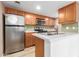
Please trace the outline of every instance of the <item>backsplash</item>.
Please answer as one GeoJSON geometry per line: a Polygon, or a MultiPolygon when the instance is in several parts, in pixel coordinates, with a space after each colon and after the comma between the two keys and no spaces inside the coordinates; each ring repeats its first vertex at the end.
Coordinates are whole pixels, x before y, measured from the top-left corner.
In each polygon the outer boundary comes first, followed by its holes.
{"type": "MultiPolygon", "coordinates": [[[[64,32],[78,32],[79,30],[79,28],[78,23],[73,23],[75,24],[63,24],[61,28],[61,31],[64,32]]],[[[25,25],[25,32],[32,31],[34,31],[34,26],[29,25],[25,25]]]]}
{"type": "Polygon", "coordinates": [[[63,24],[61,30],[63,32],[78,32],[78,23],[73,23],[75,24],[63,24]]]}
{"type": "Polygon", "coordinates": [[[34,31],[34,26],[29,25],[25,25],[25,32],[32,31],[34,31]]]}

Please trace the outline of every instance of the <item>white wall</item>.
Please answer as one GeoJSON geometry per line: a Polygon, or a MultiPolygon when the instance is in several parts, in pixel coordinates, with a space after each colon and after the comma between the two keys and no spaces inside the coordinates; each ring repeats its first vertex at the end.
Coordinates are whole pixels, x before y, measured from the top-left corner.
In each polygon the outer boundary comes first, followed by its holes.
{"type": "Polygon", "coordinates": [[[3,54],[3,20],[2,17],[3,19],[2,14],[4,13],[4,9],[1,1],[0,3],[0,56],[4,55],[3,54]]]}

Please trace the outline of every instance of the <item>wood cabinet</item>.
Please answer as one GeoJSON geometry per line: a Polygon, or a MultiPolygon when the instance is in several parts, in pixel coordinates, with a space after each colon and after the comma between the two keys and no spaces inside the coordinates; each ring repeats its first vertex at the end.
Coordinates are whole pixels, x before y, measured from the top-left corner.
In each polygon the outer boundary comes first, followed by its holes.
{"type": "Polygon", "coordinates": [[[35,56],[38,57],[44,57],[44,40],[39,38],[35,37],[35,47],[36,45],[35,52],[35,56]]]}
{"type": "Polygon", "coordinates": [[[31,25],[36,25],[37,23],[36,24],[37,20],[36,18],[44,19],[45,21],[45,25],[49,26],[54,25],[55,21],[54,19],[48,18],[47,17],[48,20],[45,19],[47,18],[40,16],[42,17],[40,17],[33,15],[27,15],[26,14],[25,19],[26,24],[31,25]]]}
{"type": "Polygon", "coordinates": [[[62,8],[61,8],[58,10],[59,14],[59,23],[61,24],[74,23],[76,22],[76,2],[73,3],[68,5],[62,8]]]}
{"type": "Polygon", "coordinates": [[[60,10],[59,8],[59,23],[63,23],[62,24],[65,22],[66,10],[65,8],[61,8],[60,10]]]}
{"type": "Polygon", "coordinates": [[[45,20],[45,25],[49,26],[54,25],[55,21],[54,19],[49,19],[48,17],[48,20],[45,20]]]}
{"type": "Polygon", "coordinates": [[[51,25],[55,25],[55,19],[50,19],[49,22],[50,27],[51,25]]]}
{"type": "Polygon", "coordinates": [[[5,13],[12,14],[14,14],[24,16],[25,20],[25,24],[30,25],[36,25],[36,23],[37,19],[35,18],[39,18],[43,19],[48,18],[48,19],[49,20],[45,21],[45,25],[49,25],[49,26],[54,24],[54,20],[53,22],[54,18],[52,17],[51,17],[40,15],[28,12],[26,12],[19,10],[13,8],[5,7],[5,13]]]}
{"type": "Polygon", "coordinates": [[[44,40],[36,37],[31,34],[35,34],[32,32],[28,32],[30,33],[25,33],[25,38],[24,42],[25,48],[27,48],[35,45],[35,56],[38,57],[43,57],[44,55],[44,40]]]}
{"type": "Polygon", "coordinates": [[[76,20],[76,3],[74,3],[70,4],[70,5],[66,7],[66,20],[65,21],[69,23],[75,22],[76,20]]]}
{"type": "Polygon", "coordinates": [[[30,15],[26,14],[25,17],[25,24],[32,25],[36,25],[36,17],[34,15],[30,15]]]}
{"type": "Polygon", "coordinates": [[[25,37],[24,42],[25,48],[31,47],[31,46],[35,45],[34,37],[33,34],[32,36],[33,32],[28,32],[30,33],[25,33],[25,37]]]}
{"type": "Polygon", "coordinates": [[[18,15],[24,16],[25,14],[25,12],[21,11],[18,10],[13,8],[5,7],[5,13],[18,15]]]}

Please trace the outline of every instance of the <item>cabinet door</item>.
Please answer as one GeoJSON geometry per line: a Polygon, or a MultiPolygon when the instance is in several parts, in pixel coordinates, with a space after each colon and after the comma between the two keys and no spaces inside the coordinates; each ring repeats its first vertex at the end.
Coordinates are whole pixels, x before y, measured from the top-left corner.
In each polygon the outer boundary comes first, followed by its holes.
{"type": "Polygon", "coordinates": [[[65,21],[66,9],[64,8],[62,8],[58,10],[59,14],[59,23],[64,23],[65,21]]]}
{"type": "Polygon", "coordinates": [[[5,7],[5,13],[7,13],[19,15],[24,16],[25,13],[22,11],[16,9],[5,7]]]}
{"type": "Polygon", "coordinates": [[[45,25],[49,25],[49,19],[47,20],[45,20],[45,25]]]}
{"type": "Polygon", "coordinates": [[[49,25],[51,26],[55,24],[55,20],[54,19],[50,19],[49,23],[50,21],[49,25]]]}
{"type": "Polygon", "coordinates": [[[68,5],[66,8],[66,20],[64,20],[68,23],[71,23],[76,21],[76,4],[75,3],[68,5]]]}
{"type": "Polygon", "coordinates": [[[36,49],[35,50],[35,56],[38,57],[43,57],[44,55],[44,40],[36,37],[35,42],[36,49]]]}
{"type": "Polygon", "coordinates": [[[45,25],[50,26],[55,24],[55,23],[54,19],[47,19],[49,20],[45,20],[45,25]]]}
{"type": "Polygon", "coordinates": [[[25,24],[31,25],[35,25],[36,23],[36,17],[33,15],[25,15],[25,24]]]}
{"type": "Polygon", "coordinates": [[[30,47],[34,45],[34,39],[32,35],[34,33],[25,33],[25,48],[30,47]]]}
{"type": "Polygon", "coordinates": [[[5,13],[13,14],[17,14],[18,11],[15,9],[5,7],[5,13]]]}
{"type": "Polygon", "coordinates": [[[22,11],[17,10],[17,15],[19,15],[24,16],[24,12],[22,11]]]}

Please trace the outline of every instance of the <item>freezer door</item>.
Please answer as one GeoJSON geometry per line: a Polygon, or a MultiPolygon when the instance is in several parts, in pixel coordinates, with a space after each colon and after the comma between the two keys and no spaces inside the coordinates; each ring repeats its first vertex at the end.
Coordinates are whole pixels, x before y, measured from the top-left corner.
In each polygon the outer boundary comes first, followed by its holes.
{"type": "Polygon", "coordinates": [[[24,27],[6,27],[5,30],[5,54],[8,54],[19,51],[24,49],[24,27]]]}
{"type": "Polygon", "coordinates": [[[5,14],[5,25],[24,25],[24,17],[22,16],[15,15],[11,14],[5,14]]]}
{"type": "Polygon", "coordinates": [[[22,16],[17,16],[18,19],[17,24],[20,25],[24,25],[24,17],[22,16]]]}

